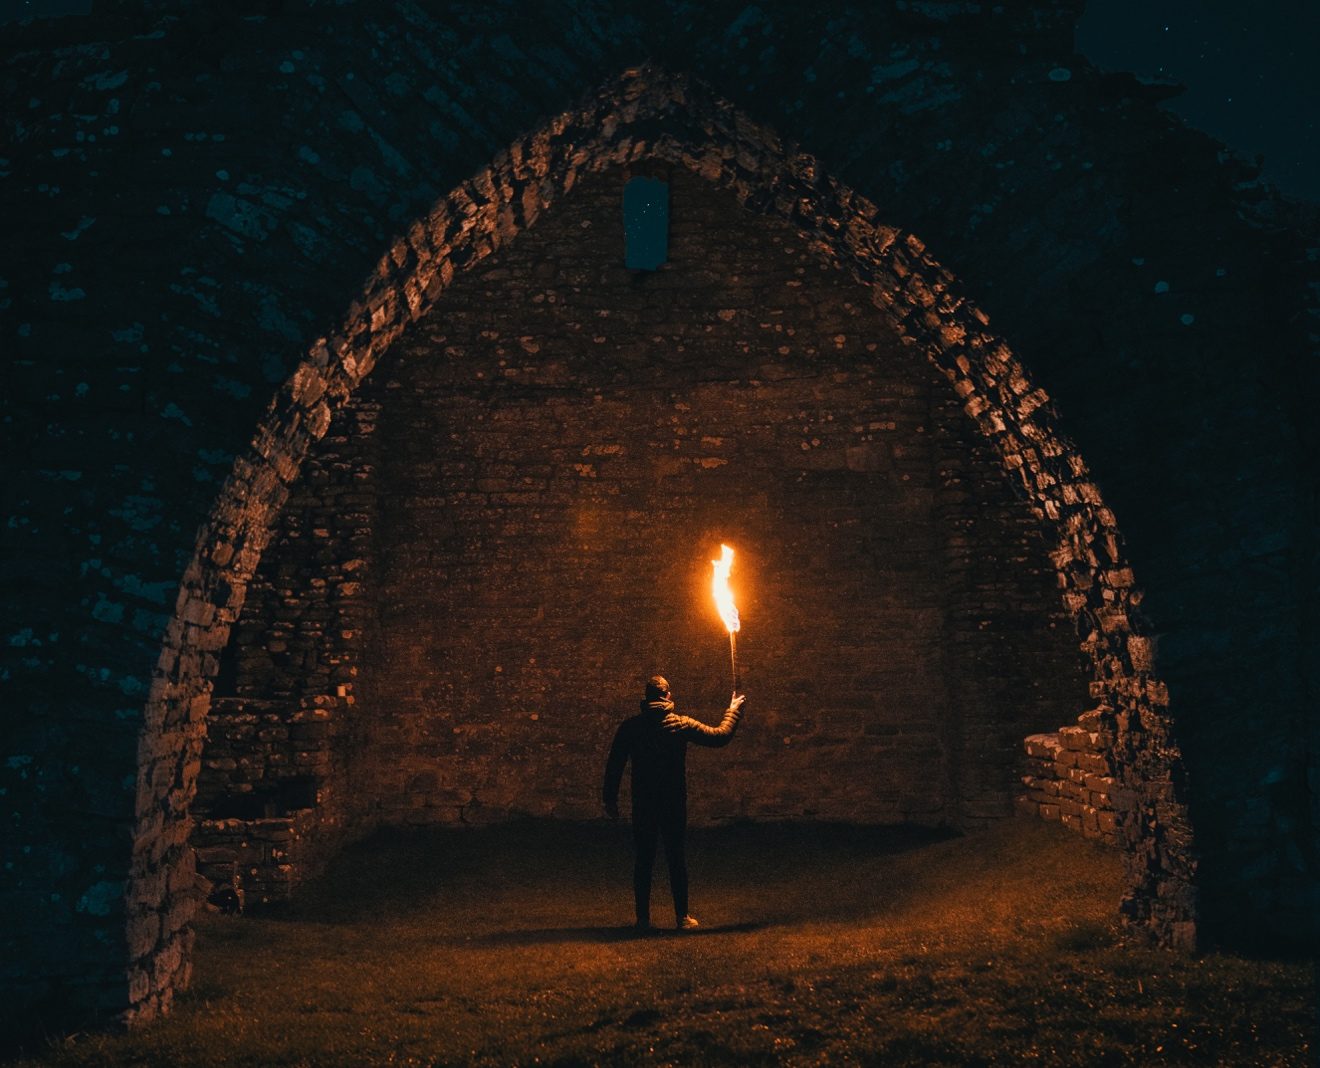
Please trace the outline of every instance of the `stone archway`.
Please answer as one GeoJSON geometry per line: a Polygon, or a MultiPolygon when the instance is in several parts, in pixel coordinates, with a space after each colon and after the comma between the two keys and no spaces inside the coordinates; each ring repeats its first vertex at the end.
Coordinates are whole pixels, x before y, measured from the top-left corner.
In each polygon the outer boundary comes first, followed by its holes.
{"type": "Polygon", "coordinates": [[[528,227],[584,173],[650,158],[682,166],[729,191],[751,211],[777,216],[800,229],[821,259],[850,273],[897,328],[944,375],[1030,505],[1056,535],[1054,560],[1062,596],[1093,665],[1092,695],[1102,704],[1101,732],[1111,749],[1122,788],[1115,799],[1129,882],[1124,914],[1165,942],[1186,945],[1194,940],[1195,907],[1190,832],[1181,798],[1180,756],[1170,734],[1167,691],[1154,673],[1152,649],[1135,612],[1140,600],[1115,521],[1074,446],[1059,432],[1057,412],[1014,355],[916,237],[880,223],[881,209],[824,174],[818,162],[681,77],[646,69],[627,71],[574,110],[556,117],[512,145],[392,244],[333,336],[318,341],[269,406],[246,456],[237,460],[197,540],[166,635],[146,707],[140,742],[136,826],[128,894],[130,1019],[145,1020],[164,1010],[189,976],[194,893],[188,810],[196,785],[211,679],[257,562],[310,446],[326,432],[330,418],[406,328],[429,308],[454,276],[528,227]]]}

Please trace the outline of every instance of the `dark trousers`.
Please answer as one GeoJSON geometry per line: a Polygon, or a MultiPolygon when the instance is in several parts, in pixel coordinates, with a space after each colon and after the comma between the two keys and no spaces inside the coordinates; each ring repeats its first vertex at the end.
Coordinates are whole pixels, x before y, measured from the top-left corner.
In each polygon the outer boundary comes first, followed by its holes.
{"type": "Polygon", "coordinates": [[[680,920],[688,912],[688,877],[685,853],[686,812],[682,810],[659,808],[633,808],[632,819],[635,848],[634,887],[636,916],[638,924],[647,925],[650,921],[650,897],[655,854],[658,840],[663,840],[676,916],[680,920]]]}

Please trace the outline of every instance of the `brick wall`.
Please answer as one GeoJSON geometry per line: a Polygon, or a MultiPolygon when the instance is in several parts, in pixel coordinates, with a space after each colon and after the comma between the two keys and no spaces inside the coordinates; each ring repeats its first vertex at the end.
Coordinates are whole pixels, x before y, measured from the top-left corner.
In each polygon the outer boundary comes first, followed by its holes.
{"type": "Polygon", "coordinates": [[[357,785],[353,761],[362,748],[363,728],[354,708],[362,637],[375,608],[367,599],[376,515],[374,476],[377,406],[364,398],[342,411],[306,463],[282,513],[221,660],[209,712],[193,813],[197,821],[192,837],[199,872],[218,889],[230,887],[244,905],[280,902],[291,896],[301,881],[316,874],[348,837],[370,826],[368,797],[357,785]]]}
{"type": "Polygon", "coordinates": [[[1018,809],[1022,814],[1060,822],[1070,830],[1112,845],[1117,845],[1117,811],[1114,794],[1121,788],[1115,776],[1110,748],[1113,740],[1102,735],[1104,717],[1101,709],[1091,709],[1081,714],[1076,721],[1055,731],[1031,735],[1023,739],[1027,758],[1022,783],[1027,792],[1018,797],[1018,809]]]}
{"type": "Polygon", "coordinates": [[[359,392],[310,460],[305,485],[296,487],[235,634],[241,689],[296,690],[300,663],[314,670],[328,626],[295,644],[290,616],[334,586],[345,570],[326,539],[309,538],[336,504],[326,469],[357,467],[380,506],[371,544],[344,543],[355,557],[379,561],[362,579],[376,622],[365,627],[354,717],[366,745],[355,790],[382,820],[480,822],[521,814],[582,818],[597,816],[602,759],[616,721],[634,711],[644,676],[665,671],[685,710],[712,720],[728,698],[727,642],[709,601],[709,560],[724,539],[738,548],[735,579],[746,624],[739,649],[750,712],[735,746],[692,759],[693,819],[774,818],[973,824],[1010,812],[1021,736],[1073,717],[1087,697],[1073,632],[1064,618],[1040,525],[929,362],[899,339],[853,280],[819,262],[789,225],[749,215],[730,195],[678,167],[660,170],[671,180],[671,262],[654,275],[624,269],[620,169],[582,181],[555,211],[453,287],[359,392]],[[344,465],[356,441],[377,462],[344,465]],[[347,428],[366,409],[374,435],[347,428]]]}

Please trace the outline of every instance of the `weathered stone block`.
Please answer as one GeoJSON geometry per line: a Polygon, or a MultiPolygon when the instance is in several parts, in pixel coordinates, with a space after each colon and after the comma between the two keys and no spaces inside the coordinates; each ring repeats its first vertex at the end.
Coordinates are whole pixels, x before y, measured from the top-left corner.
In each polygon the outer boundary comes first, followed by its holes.
{"type": "Polygon", "coordinates": [[[1079,726],[1065,726],[1058,731],[1060,741],[1064,748],[1069,751],[1078,752],[1093,748],[1093,743],[1090,734],[1086,729],[1079,726]]]}

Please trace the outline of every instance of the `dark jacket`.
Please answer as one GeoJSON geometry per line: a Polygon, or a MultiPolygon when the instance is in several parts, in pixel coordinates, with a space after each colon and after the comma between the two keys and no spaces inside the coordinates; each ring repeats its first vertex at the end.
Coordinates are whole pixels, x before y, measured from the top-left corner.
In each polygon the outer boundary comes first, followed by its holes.
{"type": "Polygon", "coordinates": [[[616,806],[624,765],[631,761],[631,794],[633,810],[683,809],[686,802],[685,758],[688,742],[712,748],[727,745],[735,733],[742,710],[727,709],[719,726],[711,727],[695,719],[675,713],[673,702],[643,701],[641,713],[624,721],[617,730],[607,759],[603,789],[603,802],[610,810],[616,806]]]}

